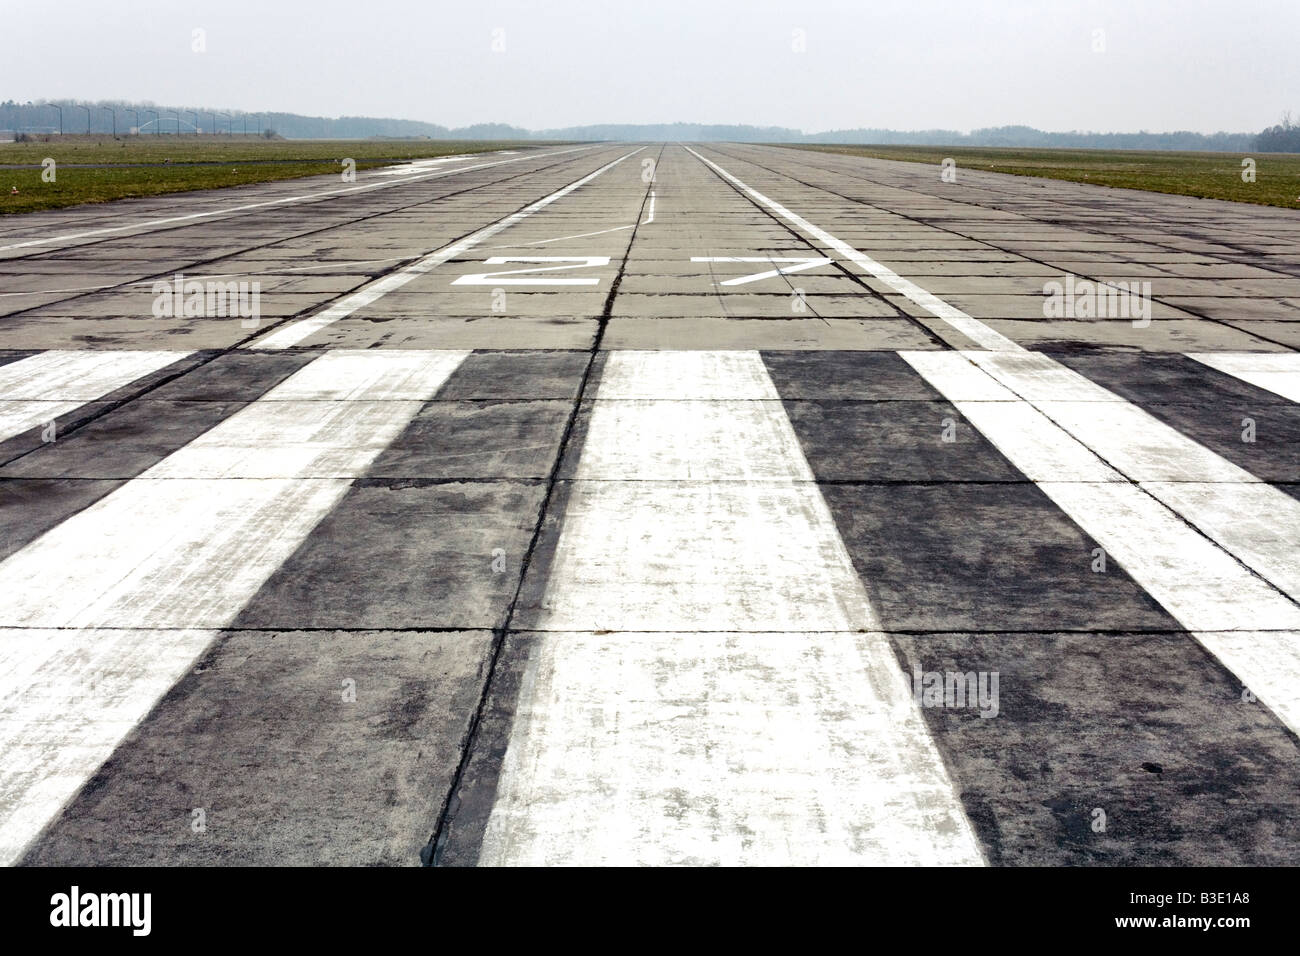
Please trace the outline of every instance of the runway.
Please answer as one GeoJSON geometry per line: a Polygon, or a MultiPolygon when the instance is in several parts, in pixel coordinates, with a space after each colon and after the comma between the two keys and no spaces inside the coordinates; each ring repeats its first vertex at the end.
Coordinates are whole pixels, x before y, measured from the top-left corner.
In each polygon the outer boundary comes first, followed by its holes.
{"type": "Polygon", "coordinates": [[[511,150],[389,169],[0,218],[0,862],[42,865],[551,865],[555,864],[1276,865],[1300,861],[1300,215],[1282,209],[974,172],[754,145],[601,143],[511,150]]]}

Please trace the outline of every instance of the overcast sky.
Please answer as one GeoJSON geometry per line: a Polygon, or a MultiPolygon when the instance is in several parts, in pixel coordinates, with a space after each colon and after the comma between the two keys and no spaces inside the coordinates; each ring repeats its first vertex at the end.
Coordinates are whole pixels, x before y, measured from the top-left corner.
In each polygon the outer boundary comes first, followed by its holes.
{"type": "Polygon", "coordinates": [[[158,103],[323,115],[393,116],[456,126],[500,121],[535,129],[594,123],[706,122],[788,126],[808,132],[855,127],[967,129],[1020,123],[1045,129],[1253,131],[1276,122],[1284,108],[1300,114],[1300,0],[821,0],[814,2],[755,0],[460,0],[456,2],[401,0],[63,0],[57,3],[6,2],[0,56],[0,99],[64,98],[153,100],[158,103]],[[195,29],[204,30],[205,51],[193,51],[195,29]]]}

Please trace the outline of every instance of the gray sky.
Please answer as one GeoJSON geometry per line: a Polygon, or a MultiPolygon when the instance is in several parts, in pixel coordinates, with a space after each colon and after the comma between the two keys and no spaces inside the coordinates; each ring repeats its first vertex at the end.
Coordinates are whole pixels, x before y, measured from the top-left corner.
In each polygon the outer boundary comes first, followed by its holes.
{"type": "Polygon", "coordinates": [[[494,121],[539,128],[608,122],[701,122],[788,126],[808,131],[855,127],[966,129],[1019,122],[1045,129],[1251,131],[1276,122],[1285,108],[1300,114],[1300,2],[1293,0],[822,0],[816,3],[720,0],[535,0],[431,0],[310,0],[67,0],[5,4],[0,99],[149,99],[160,103],[326,115],[394,115],[455,126],[494,121]],[[206,52],[193,52],[193,30],[206,30],[206,52]],[[1095,31],[1104,31],[1104,51],[1094,53],[1095,31]]]}

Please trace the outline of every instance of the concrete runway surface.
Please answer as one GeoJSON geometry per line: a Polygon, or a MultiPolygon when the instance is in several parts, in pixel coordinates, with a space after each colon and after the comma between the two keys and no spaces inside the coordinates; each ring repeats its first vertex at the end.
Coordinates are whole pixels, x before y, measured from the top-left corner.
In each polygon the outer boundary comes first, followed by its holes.
{"type": "Polygon", "coordinates": [[[0,854],[6,864],[1295,864],[1300,856],[1300,218],[1293,211],[964,171],[949,183],[932,167],[748,145],[604,144],[514,150],[376,172],[147,199],[0,219],[0,854]]]}

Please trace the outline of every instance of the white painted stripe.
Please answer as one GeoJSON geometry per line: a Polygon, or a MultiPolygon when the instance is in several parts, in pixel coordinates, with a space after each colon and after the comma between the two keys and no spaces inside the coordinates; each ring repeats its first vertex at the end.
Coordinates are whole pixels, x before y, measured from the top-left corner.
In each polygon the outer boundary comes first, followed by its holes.
{"type": "Polygon", "coordinates": [[[634,225],[629,224],[599,231],[560,237],[532,242],[520,243],[513,245],[499,246],[495,248],[519,248],[537,245],[546,244],[580,238],[586,238],[634,228],[634,225]]]}
{"type": "Polygon", "coordinates": [[[894,290],[949,324],[977,344],[995,351],[1023,351],[1021,346],[883,265],[754,189],[689,147],[684,147],[689,152],[735,186],[795,226],[824,244],[894,290]]]}
{"type": "MultiPolygon", "coordinates": [[[[405,185],[420,181],[521,161],[531,157],[519,157],[514,159],[504,160],[436,172],[393,181],[376,182],[309,193],[172,217],[136,222],[57,236],[33,239],[1,246],[0,253],[16,250],[138,230],[235,214],[252,210],[323,199],[333,196],[405,185]]],[[[537,155],[550,156],[595,148],[589,145],[537,155]]]]}
{"type": "Polygon", "coordinates": [[[185,351],[139,351],[51,350],[0,366],[0,440],[4,440],[63,415],[191,354],[185,351]]]}
{"type": "Polygon", "coordinates": [[[1282,631],[1260,632],[1235,631],[1231,632],[1197,632],[1193,636],[1211,653],[1239,676],[1250,675],[1243,688],[1243,702],[1250,701],[1244,692],[1248,691],[1273,711],[1286,725],[1294,730],[1300,726],[1300,698],[1295,691],[1300,685],[1300,631],[1282,631]]]}
{"type": "Polygon", "coordinates": [[[856,863],[981,864],[976,839],[855,570],[758,352],[610,353],[555,554],[479,861],[484,864],[593,863],[856,863]],[[664,445],[664,417],[685,434],[664,445]],[[661,400],[683,391],[709,400],[661,400]]]}
{"type": "MultiPolygon", "coordinates": [[[[1083,415],[1113,412],[1110,406],[1052,409],[1077,431],[1054,433],[1036,415],[957,405],[965,416],[978,417],[980,430],[1027,476],[1073,477],[1073,481],[1040,483],[1039,487],[1125,567],[1135,579],[1298,733],[1300,724],[1300,646],[1293,633],[1269,639],[1266,652],[1236,636],[1210,637],[1207,632],[1222,628],[1296,629],[1297,605],[1240,565],[1244,563],[1295,598],[1296,559],[1299,530],[1295,500],[1218,460],[1151,417],[1121,409],[1104,425],[1090,424],[1083,415]],[[1141,488],[1108,480],[1106,464],[1080,455],[1071,438],[1112,452],[1111,463],[1151,476],[1218,477],[1213,496],[1189,487],[1179,492],[1171,482],[1150,481],[1141,488]],[[1284,539],[1252,537],[1260,523],[1271,521],[1284,539]],[[1236,556],[1236,561],[1183,522],[1184,518],[1236,556]],[[1159,504],[1152,495],[1180,510],[1178,517],[1159,504]],[[1150,437],[1152,452],[1144,454],[1140,444],[1150,437]]],[[[1043,355],[1025,356],[1021,346],[878,263],[766,197],[688,147],[696,157],[754,199],[997,355],[966,353],[989,374],[1035,404],[1061,399],[1103,403],[1123,401],[1043,355]]],[[[905,359],[953,402],[999,400],[995,390],[977,383],[961,356],[947,353],[904,354],[905,359]]],[[[1290,398],[1295,396],[1292,359],[1276,359],[1282,370],[1253,358],[1257,384],[1290,398]]]]}
{"type": "Polygon", "coordinates": [[[187,630],[183,631],[21,629],[0,630],[0,866],[16,863],[25,848],[75,794],[160,697],[183,674],[216,636],[216,631],[187,630]]]}
{"type": "Polygon", "coordinates": [[[655,194],[653,190],[651,190],[649,198],[649,205],[647,218],[640,224],[650,224],[654,222],[655,212],[655,194]]]}
{"type": "Polygon", "coordinates": [[[1279,353],[1239,353],[1213,352],[1209,353],[1186,353],[1189,357],[1216,370],[1235,377],[1252,385],[1275,393],[1291,401],[1300,402],[1300,353],[1293,352],[1279,353]]]}
{"type": "Polygon", "coordinates": [[[283,349],[293,347],[332,324],[371,304],[390,292],[470,249],[578,189],[646,147],[642,147],[627,154],[539,200],[519,211],[442,248],[391,274],[383,277],[344,298],[318,314],[272,331],[243,347],[251,349],[283,349]]]}
{"type": "MultiPolygon", "coordinates": [[[[1076,417],[1069,421],[1073,434],[1047,418],[1064,407],[1101,413],[1126,407],[1113,402],[1019,403],[1021,411],[1010,413],[1016,402],[956,402],[957,406],[1016,467],[1039,482],[1038,487],[1184,627],[1197,634],[1226,631],[1293,631],[1300,628],[1300,609],[1292,599],[1300,593],[1300,502],[1247,475],[1237,479],[1230,463],[1214,461],[1200,445],[1171,441],[1160,422],[1143,422],[1134,415],[1090,430],[1076,417]],[[1100,446],[1111,465],[1144,475],[1213,473],[1219,479],[1211,482],[1147,480],[1137,484],[1112,480],[1113,470],[1094,454],[1100,446]]],[[[1300,732],[1300,685],[1286,677],[1300,670],[1300,641],[1270,641],[1277,658],[1242,652],[1239,640],[1202,641],[1231,670],[1270,704],[1292,729],[1300,732]]],[[[999,369],[989,353],[900,353],[929,383],[950,398],[970,391],[968,360],[980,361],[1008,387],[1027,386],[1013,370],[999,369]]]]}
{"type": "Polygon", "coordinates": [[[795,265],[780,266],[776,269],[738,277],[720,282],[721,286],[735,286],[763,280],[781,275],[801,272],[828,264],[834,261],[827,257],[745,257],[728,256],[724,257],[692,257],[691,262],[701,262],[768,263],[772,264],[783,263],[795,263],[795,265]]]}
{"type": "Polygon", "coordinates": [[[393,352],[331,353],[303,368],[258,401],[0,563],[0,629],[0,655],[0,692],[7,691],[0,714],[0,862],[11,862],[184,671],[220,627],[227,625],[298,546],[469,352],[393,352]],[[229,480],[211,475],[254,476],[272,471],[275,478],[229,480]],[[234,464],[224,463],[213,451],[235,449],[234,464]],[[303,480],[321,472],[333,477],[303,480]]]}

